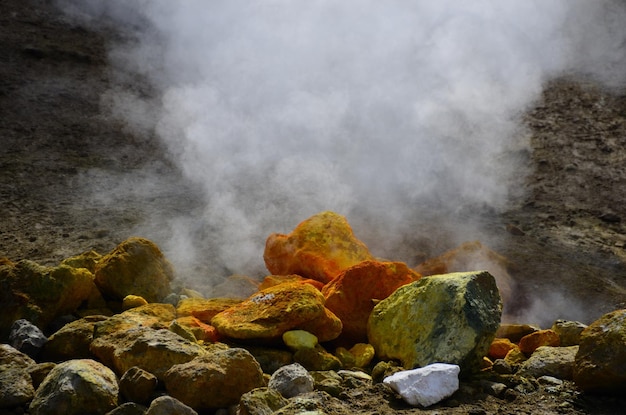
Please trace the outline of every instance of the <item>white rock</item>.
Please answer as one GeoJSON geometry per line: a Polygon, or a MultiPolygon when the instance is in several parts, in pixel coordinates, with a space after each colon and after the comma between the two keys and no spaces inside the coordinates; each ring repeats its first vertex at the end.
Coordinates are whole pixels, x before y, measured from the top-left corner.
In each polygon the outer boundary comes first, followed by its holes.
{"type": "Polygon", "coordinates": [[[436,363],[417,369],[402,371],[396,373],[384,379],[383,383],[389,386],[401,396],[406,403],[415,406],[419,405],[426,407],[434,404],[452,395],[459,387],[458,375],[460,372],[460,367],[456,365],[440,363],[436,363]]]}
{"type": "Polygon", "coordinates": [[[272,375],[268,383],[268,387],[278,391],[286,398],[291,398],[301,394],[313,391],[314,387],[314,380],[313,378],[304,367],[297,363],[293,363],[282,367],[275,371],[272,375]]]}

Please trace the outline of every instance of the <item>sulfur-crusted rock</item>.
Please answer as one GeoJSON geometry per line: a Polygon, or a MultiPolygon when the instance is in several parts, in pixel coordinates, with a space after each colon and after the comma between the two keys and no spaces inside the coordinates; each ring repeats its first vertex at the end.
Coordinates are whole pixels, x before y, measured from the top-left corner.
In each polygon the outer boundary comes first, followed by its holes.
{"type": "Polygon", "coordinates": [[[187,362],[206,353],[202,346],[184,339],[178,335],[166,329],[157,330],[149,327],[138,326],[125,330],[119,330],[107,335],[95,338],[90,346],[90,351],[120,376],[132,367],[137,366],[155,375],[161,381],[165,372],[174,365],[187,362]]]}
{"type": "Polygon", "coordinates": [[[119,314],[117,314],[95,324],[93,333],[94,338],[104,336],[119,331],[127,330],[138,326],[158,328],[164,328],[169,326],[170,322],[176,318],[176,313],[175,309],[171,304],[155,303],[151,303],[146,305],[130,309],[119,314]]]}
{"type": "Polygon", "coordinates": [[[209,299],[199,298],[187,298],[179,301],[176,307],[176,312],[178,317],[192,316],[207,324],[210,323],[212,318],[217,314],[229,308],[242,302],[240,299],[224,298],[213,298],[209,299]]]}
{"type": "Polygon", "coordinates": [[[310,322],[314,327],[316,318],[325,318],[324,296],[319,291],[310,285],[296,282],[282,284],[260,291],[242,302],[214,316],[211,322],[221,335],[236,339],[278,339],[286,331],[300,328],[308,331],[320,338],[319,334],[314,331],[315,327],[311,328],[306,326],[310,322]]]}
{"type": "Polygon", "coordinates": [[[522,363],[516,374],[521,376],[538,378],[542,376],[550,376],[565,380],[572,380],[575,357],[579,347],[578,346],[560,347],[542,346],[537,348],[529,359],[522,363]]]}
{"type": "Polygon", "coordinates": [[[342,368],[342,363],[338,358],[324,349],[320,344],[313,348],[301,348],[294,353],[294,361],[300,364],[308,370],[315,371],[334,370],[338,370],[342,368]]]}
{"type": "Polygon", "coordinates": [[[93,274],[84,268],[75,268],[64,265],[56,267],[45,267],[28,260],[23,260],[13,265],[7,264],[0,266],[0,339],[7,339],[13,321],[25,319],[43,329],[57,317],[75,312],[81,305],[91,297],[95,288],[93,274]]]}
{"type": "Polygon", "coordinates": [[[545,346],[549,346],[556,347],[560,346],[560,339],[557,333],[550,329],[545,330],[539,330],[525,336],[520,340],[519,345],[520,350],[527,356],[530,356],[538,347],[545,346]]]}
{"type": "Polygon", "coordinates": [[[320,282],[320,281],[308,278],[305,278],[295,274],[289,275],[270,275],[265,277],[259,286],[259,290],[261,290],[280,284],[287,282],[301,282],[309,284],[318,289],[322,290],[324,283],[320,282]]]}
{"type": "Polygon", "coordinates": [[[156,245],[147,239],[134,237],[126,240],[120,244],[112,251],[101,258],[96,265],[95,274],[95,283],[104,295],[117,300],[121,300],[128,295],[135,295],[140,296],[150,303],[159,301],[170,293],[170,282],[173,278],[173,268],[156,245]]]}
{"type": "Polygon", "coordinates": [[[318,340],[316,336],[304,330],[291,330],[283,333],[282,337],[284,344],[293,350],[305,348],[314,348],[318,344],[318,340]]]}
{"type": "Polygon", "coordinates": [[[0,365],[0,410],[4,408],[11,408],[23,405],[28,403],[33,399],[35,392],[29,373],[23,369],[15,366],[0,365]]]}
{"type": "Polygon", "coordinates": [[[134,366],[127,370],[121,377],[119,383],[120,392],[126,400],[138,403],[148,403],[158,384],[156,376],[136,366],[134,366]]]}
{"type": "Polygon", "coordinates": [[[95,357],[90,352],[89,347],[93,339],[94,328],[96,323],[106,320],[108,317],[100,315],[95,315],[82,318],[69,323],[58,330],[49,337],[47,342],[43,347],[41,354],[41,359],[48,361],[59,362],[72,359],[86,359],[95,357]]]}
{"type": "Polygon", "coordinates": [[[492,359],[504,359],[511,349],[518,348],[518,346],[514,343],[513,343],[507,338],[495,338],[491,344],[488,353],[488,357],[492,359]]]}
{"type": "Polygon", "coordinates": [[[326,306],[342,321],[343,329],[338,341],[349,345],[367,341],[367,321],[375,303],[386,298],[398,288],[419,279],[419,275],[400,262],[385,262],[372,260],[359,263],[343,271],[323,288],[322,292],[326,299],[326,306]]]}
{"type": "Polygon", "coordinates": [[[95,273],[95,269],[98,262],[103,256],[95,251],[91,250],[69,258],[64,259],[61,263],[61,265],[66,265],[75,268],[84,268],[89,270],[92,274],[95,273]]]}
{"type": "Polygon", "coordinates": [[[62,415],[104,414],[117,406],[119,389],[115,375],[110,369],[98,362],[88,359],[78,359],[64,362],[54,367],[37,390],[29,408],[29,413],[33,415],[64,414],[62,415]]]}
{"type": "Polygon", "coordinates": [[[122,308],[123,310],[127,310],[145,305],[149,303],[143,298],[143,297],[135,295],[126,295],[122,301],[122,308]]]}
{"type": "Polygon", "coordinates": [[[502,306],[494,278],[486,271],[447,274],[422,278],[418,281],[401,287],[386,299],[375,306],[368,322],[368,333],[369,343],[373,345],[379,358],[383,360],[395,359],[400,360],[405,368],[413,368],[439,362],[458,364],[465,373],[479,370],[483,358],[486,354],[499,326],[502,306]]]}
{"type": "Polygon", "coordinates": [[[265,264],[270,273],[277,275],[284,275],[295,274],[325,283],[329,282],[342,271],[362,261],[375,259],[365,245],[355,237],[352,230],[345,217],[329,211],[319,213],[300,223],[289,235],[279,234],[272,234],[267,238],[264,255],[265,264]]]}
{"type": "Polygon", "coordinates": [[[342,332],[343,324],[339,318],[331,311],[327,308],[324,308],[323,313],[319,316],[307,322],[300,324],[297,328],[307,331],[313,334],[317,337],[319,342],[327,342],[336,339],[342,332]]]}
{"type": "Polygon", "coordinates": [[[225,350],[214,350],[185,363],[172,366],[164,375],[164,382],[167,391],[170,395],[196,410],[206,410],[227,407],[238,403],[241,395],[259,387],[265,386],[262,371],[259,365],[251,354],[242,348],[232,348],[225,350]]]}
{"type": "Polygon", "coordinates": [[[588,392],[623,394],[626,389],[626,310],[622,309],[607,313],[591,324],[581,333],[579,350],[575,358],[573,378],[578,387],[588,392]]]}
{"type": "Polygon", "coordinates": [[[216,342],[220,340],[220,336],[215,327],[205,323],[198,319],[192,316],[184,316],[186,317],[181,317],[175,320],[176,323],[183,327],[191,332],[197,341],[216,342]]]}

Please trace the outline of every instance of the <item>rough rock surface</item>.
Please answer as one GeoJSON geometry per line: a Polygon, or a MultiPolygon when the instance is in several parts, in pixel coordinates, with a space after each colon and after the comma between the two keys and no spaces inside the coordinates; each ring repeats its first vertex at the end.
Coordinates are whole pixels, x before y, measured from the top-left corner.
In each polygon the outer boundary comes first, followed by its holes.
{"type": "Polygon", "coordinates": [[[343,330],[338,341],[351,345],[362,342],[367,342],[367,321],[376,302],[385,299],[398,288],[419,279],[420,275],[411,270],[402,262],[364,261],[343,271],[323,288],[322,292],[326,299],[325,305],[340,319],[343,325],[343,330]]]}
{"type": "Polygon", "coordinates": [[[278,391],[284,398],[291,398],[298,395],[314,391],[314,379],[303,366],[298,363],[294,363],[282,367],[273,373],[268,383],[268,388],[278,391]]]}
{"type": "Polygon", "coordinates": [[[519,347],[522,353],[529,357],[538,347],[545,346],[554,346],[552,347],[560,346],[560,339],[557,333],[550,329],[544,330],[539,330],[525,336],[520,339],[519,343],[519,347]]]}
{"type": "Polygon", "coordinates": [[[179,415],[197,415],[197,412],[188,406],[176,399],[170,396],[162,396],[153,400],[150,405],[145,414],[146,415],[170,415],[174,414],[179,415]]]}
{"type": "Polygon", "coordinates": [[[174,365],[187,362],[207,352],[199,345],[188,341],[176,334],[166,329],[157,330],[149,327],[138,326],[125,330],[116,331],[112,334],[96,338],[90,346],[90,351],[109,367],[113,368],[118,375],[122,375],[133,366],[137,366],[153,374],[162,381],[164,373],[174,365]]]}
{"type": "Polygon", "coordinates": [[[41,358],[48,361],[58,362],[71,359],[85,359],[94,357],[89,349],[91,343],[93,339],[94,328],[96,323],[106,320],[109,317],[99,315],[85,317],[69,323],[65,325],[50,336],[47,342],[42,349],[41,358]]]}
{"type": "Polygon", "coordinates": [[[119,381],[119,387],[121,394],[126,400],[138,403],[148,403],[157,386],[158,382],[157,378],[153,374],[138,367],[134,366],[127,370],[121,377],[119,381]]]}
{"type": "Polygon", "coordinates": [[[88,359],[79,359],[71,360],[59,364],[53,368],[37,390],[29,408],[29,413],[33,415],[48,415],[53,413],[69,415],[97,414],[104,414],[118,406],[118,395],[119,391],[116,376],[109,368],[98,362],[88,359]]]}
{"type": "Polygon", "coordinates": [[[586,324],[576,321],[558,320],[553,323],[551,328],[559,337],[560,341],[560,345],[565,347],[570,346],[578,345],[580,341],[580,336],[582,332],[587,326],[586,324]]]}
{"type": "Polygon", "coordinates": [[[579,350],[575,358],[574,380],[580,389],[592,392],[619,393],[623,394],[626,389],[626,309],[614,311],[606,314],[591,324],[581,334],[579,350]]]}
{"type": "Polygon", "coordinates": [[[525,362],[523,362],[517,372],[518,375],[522,376],[538,378],[542,376],[550,376],[565,380],[572,380],[575,357],[580,346],[555,347],[549,346],[539,346],[525,362]]]}
{"type": "Polygon", "coordinates": [[[48,340],[42,331],[36,326],[27,320],[23,319],[15,321],[11,327],[9,338],[9,344],[18,350],[34,358],[37,356],[42,348],[48,340]]]}
{"type": "Polygon", "coordinates": [[[208,299],[202,298],[187,298],[179,301],[176,307],[176,312],[178,317],[192,316],[205,323],[210,323],[212,318],[217,314],[235,305],[239,304],[242,300],[227,298],[212,298],[208,299]]]}
{"type": "Polygon", "coordinates": [[[365,244],[355,237],[352,230],[345,217],[328,211],[319,213],[302,222],[289,234],[272,234],[267,238],[264,255],[266,267],[272,274],[279,275],[295,274],[325,283],[329,282],[343,270],[362,261],[374,259],[365,244]]]}
{"type": "Polygon", "coordinates": [[[329,326],[327,319],[330,318],[339,329],[333,333],[335,338],[340,334],[341,324],[339,319],[326,311],[324,305],[325,300],[322,294],[311,285],[299,282],[289,282],[268,288],[257,293],[240,303],[214,316],[210,323],[218,330],[221,335],[235,339],[278,339],[286,331],[299,328],[310,332],[315,335],[321,340],[322,337],[328,340],[328,334],[320,333],[320,329],[326,331],[329,326]],[[325,323],[320,327],[316,327],[315,320],[319,318],[325,323]]]}
{"type": "Polygon", "coordinates": [[[289,403],[289,401],[280,394],[277,390],[266,387],[260,387],[252,390],[242,395],[237,410],[237,415],[270,415],[272,414],[289,403]]]}
{"type": "Polygon", "coordinates": [[[440,363],[435,363],[420,368],[398,372],[384,379],[383,383],[389,386],[401,396],[409,405],[428,407],[450,396],[459,389],[459,379],[460,367],[456,365],[440,363]]]}
{"type": "Polygon", "coordinates": [[[243,394],[251,390],[265,385],[261,368],[252,355],[246,350],[239,348],[232,348],[225,350],[213,350],[186,363],[174,365],[165,373],[164,378],[165,387],[170,395],[196,410],[216,409],[236,405],[243,394]]]}
{"type": "Polygon", "coordinates": [[[494,278],[487,271],[477,272],[457,273],[426,277],[416,282],[401,287],[390,296],[375,306],[368,323],[368,333],[369,343],[373,345],[380,359],[399,359],[405,368],[410,369],[438,362],[442,362],[460,365],[462,372],[467,373],[478,370],[483,358],[487,353],[500,322],[501,312],[501,301],[494,278]]]}
{"type": "Polygon", "coordinates": [[[144,238],[132,237],[121,243],[112,251],[101,258],[96,265],[95,272],[95,282],[103,294],[113,299],[121,300],[128,295],[139,295],[149,302],[158,302],[171,292],[170,283],[174,276],[173,267],[154,243],[144,238]]]}
{"type": "Polygon", "coordinates": [[[27,404],[33,399],[35,392],[30,374],[22,368],[0,365],[0,409],[5,408],[12,408],[27,404]]]}

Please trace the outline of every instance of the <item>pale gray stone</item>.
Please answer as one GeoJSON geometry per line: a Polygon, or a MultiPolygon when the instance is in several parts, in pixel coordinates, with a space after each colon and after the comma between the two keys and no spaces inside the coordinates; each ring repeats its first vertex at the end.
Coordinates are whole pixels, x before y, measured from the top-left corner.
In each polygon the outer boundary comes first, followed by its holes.
{"type": "Polygon", "coordinates": [[[268,384],[269,388],[279,391],[284,397],[289,398],[305,393],[313,391],[314,387],[314,379],[303,366],[298,363],[294,363],[283,367],[282,367],[275,372],[271,377],[268,384]]]}

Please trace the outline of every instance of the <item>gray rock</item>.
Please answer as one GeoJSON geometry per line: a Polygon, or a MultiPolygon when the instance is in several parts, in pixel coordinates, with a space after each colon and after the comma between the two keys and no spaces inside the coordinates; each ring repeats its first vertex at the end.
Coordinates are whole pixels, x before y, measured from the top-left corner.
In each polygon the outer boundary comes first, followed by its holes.
{"type": "Polygon", "coordinates": [[[162,396],[153,400],[145,415],[170,415],[174,414],[179,415],[197,415],[197,412],[195,410],[176,399],[170,396],[162,396]]]}
{"type": "Polygon", "coordinates": [[[517,374],[524,377],[532,377],[537,378],[543,376],[551,376],[565,380],[571,380],[573,377],[574,360],[580,346],[559,347],[541,346],[535,350],[531,356],[518,369],[517,374]]]}
{"type": "Polygon", "coordinates": [[[460,365],[462,373],[478,371],[499,326],[502,308],[500,296],[494,277],[485,271],[446,274],[427,277],[401,287],[374,307],[368,322],[368,338],[381,360],[400,360],[405,368],[423,367],[436,362],[443,362],[460,365]]]}
{"type": "Polygon", "coordinates": [[[54,367],[37,390],[28,411],[32,415],[48,415],[53,413],[66,415],[105,414],[117,406],[119,390],[115,375],[110,369],[98,362],[88,359],[66,361],[54,367]]]}
{"type": "Polygon", "coordinates": [[[31,379],[28,373],[22,369],[17,367],[0,366],[0,408],[10,408],[26,404],[33,399],[35,392],[31,379]]]}
{"type": "Polygon", "coordinates": [[[18,350],[28,355],[33,358],[36,358],[42,348],[47,341],[47,338],[39,328],[27,320],[25,319],[19,319],[12,324],[9,337],[9,344],[18,350]]]}
{"type": "Polygon", "coordinates": [[[314,390],[314,379],[303,366],[298,363],[294,363],[290,365],[284,366],[276,371],[271,377],[268,384],[269,388],[276,390],[281,393],[281,395],[287,398],[291,398],[304,393],[310,392],[314,390]]]}
{"type": "Polygon", "coordinates": [[[571,346],[578,345],[580,341],[580,336],[582,331],[588,326],[578,321],[558,320],[553,323],[553,324],[551,329],[559,335],[560,341],[560,346],[571,346]]]}

